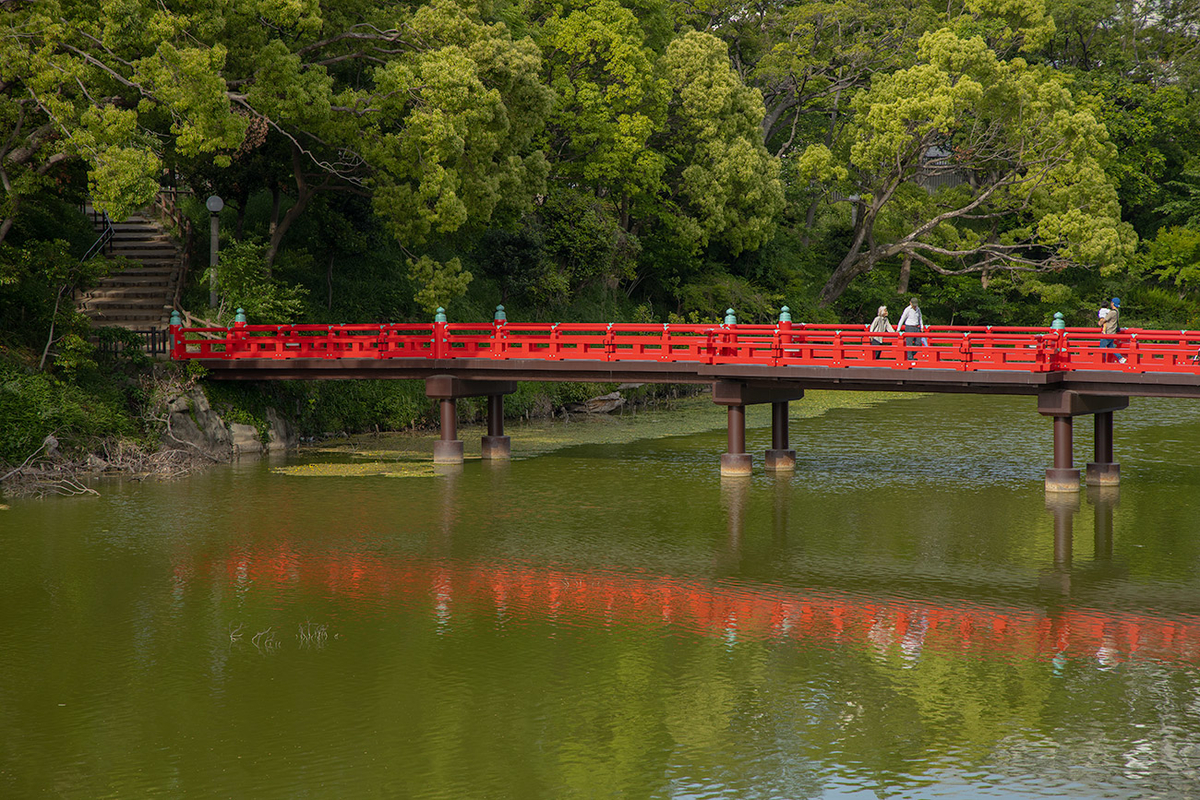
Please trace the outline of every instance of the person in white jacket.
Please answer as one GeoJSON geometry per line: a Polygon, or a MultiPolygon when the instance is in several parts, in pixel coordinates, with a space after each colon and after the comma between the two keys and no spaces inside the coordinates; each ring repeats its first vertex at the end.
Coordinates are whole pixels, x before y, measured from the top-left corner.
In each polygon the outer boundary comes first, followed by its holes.
{"type": "MultiPolygon", "coordinates": [[[[888,310],[886,306],[880,306],[877,311],[877,315],[869,327],[870,333],[886,333],[895,331],[888,317],[888,310]]],[[[879,336],[870,336],[871,343],[875,345],[882,345],[884,341],[883,337],[879,336]]],[[[880,350],[874,350],[874,358],[878,359],[882,351],[880,350]]]]}
{"type": "MultiPolygon", "coordinates": [[[[906,332],[919,332],[925,329],[922,313],[919,308],[917,297],[912,297],[909,306],[904,309],[897,323],[897,329],[906,332]]],[[[916,344],[923,347],[928,345],[928,340],[923,337],[915,338],[909,339],[916,344]]],[[[915,351],[906,351],[906,359],[914,360],[916,356],[915,351]]]]}

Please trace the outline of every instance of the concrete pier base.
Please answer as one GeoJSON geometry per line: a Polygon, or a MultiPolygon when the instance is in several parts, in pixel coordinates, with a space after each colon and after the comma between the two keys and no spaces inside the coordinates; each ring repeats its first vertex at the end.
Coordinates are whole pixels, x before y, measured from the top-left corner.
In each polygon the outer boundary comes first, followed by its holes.
{"type": "Polygon", "coordinates": [[[447,440],[442,439],[434,441],[433,458],[433,464],[438,465],[462,464],[464,460],[463,451],[463,442],[459,440],[447,440]]]}
{"type": "Polygon", "coordinates": [[[720,473],[722,477],[746,477],[752,475],[752,456],[748,453],[727,453],[720,454],[720,473]]]}
{"type": "Polygon", "coordinates": [[[1045,491],[1050,492],[1080,492],[1080,470],[1071,468],[1047,468],[1045,474],[1045,491]]]}
{"type": "Polygon", "coordinates": [[[779,472],[794,471],[796,464],[796,451],[791,449],[769,449],[765,451],[765,461],[764,466],[766,470],[779,472]]]}
{"type": "Polygon", "coordinates": [[[1086,466],[1085,478],[1088,486],[1117,486],[1120,482],[1120,465],[1116,463],[1105,463],[1089,462],[1086,466]]]}
{"type": "Polygon", "coordinates": [[[486,435],[481,438],[481,457],[485,460],[507,460],[511,458],[511,444],[510,437],[506,435],[486,435]]]}

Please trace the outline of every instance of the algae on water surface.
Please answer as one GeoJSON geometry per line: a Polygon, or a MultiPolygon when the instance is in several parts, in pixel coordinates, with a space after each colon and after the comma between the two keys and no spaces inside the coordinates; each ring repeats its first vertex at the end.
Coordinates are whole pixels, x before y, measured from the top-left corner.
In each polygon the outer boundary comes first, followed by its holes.
{"type": "MultiPolygon", "coordinates": [[[[620,444],[640,440],[692,435],[720,429],[726,425],[725,408],[712,403],[707,397],[699,396],[678,400],[665,407],[631,410],[618,414],[570,414],[549,419],[509,422],[505,429],[512,439],[512,459],[519,460],[582,444],[620,444]]],[[[435,477],[439,475],[430,461],[436,434],[400,432],[358,435],[303,448],[301,452],[306,463],[275,468],[277,474],[301,477],[435,477]]],[[[819,416],[831,410],[861,408],[892,400],[916,397],[912,394],[873,392],[809,391],[802,400],[789,403],[789,420],[800,420],[819,416]]],[[[486,429],[478,425],[459,425],[458,438],[463,441],[466,461],[480,459],[480,439],[486,429]]],[[[771,406],[757,405],[747,408],[747,429],[770,428],[771,406]]]]}

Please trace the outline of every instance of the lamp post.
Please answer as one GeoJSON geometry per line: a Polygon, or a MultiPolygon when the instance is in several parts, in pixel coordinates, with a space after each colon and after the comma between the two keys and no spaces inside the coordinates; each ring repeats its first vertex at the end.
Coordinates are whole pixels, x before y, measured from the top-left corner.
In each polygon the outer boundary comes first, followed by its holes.
{"type": "Polygon", "coordinates": [[[218,303],[218,294],[217,271],[219,243],[219,213],[224,207],[223,199],[216,195],[212,195],[207,199],[205,204],[210,213],[210,307],[215,308],[218,303]]]}

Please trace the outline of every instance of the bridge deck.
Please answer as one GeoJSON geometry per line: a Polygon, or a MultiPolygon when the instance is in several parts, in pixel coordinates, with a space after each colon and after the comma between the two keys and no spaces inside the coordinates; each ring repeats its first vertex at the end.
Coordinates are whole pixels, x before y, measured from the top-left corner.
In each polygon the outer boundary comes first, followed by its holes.
{"type": "Polygon", "coordinates": [[[704,383],[725,380],[781,388],[1034,395],[1047,391],[1068,390],[1090,395],[1200,398],[1200,332],[1125,330],[1106,348],[1098,331],[1087,329],[932,327],[922,333],[892,333],[875,342],[863,326],[785,324],[737,325],[536,324],[532,323],[249,326],[198,329],[172,328],[174,359],[199,361],[216,380],[422,379],[442,374],[471,379],[509,381],[704,383]]]}
{"type": "Polygon", "coordinates": [[[1127,373],[1094,371],[1029,373],[1011,372],[963,372],[947,369],[917,369],[906,371],[874,367],[775,367],[752,365],[684,365],[628,361],[609,364],[583,364],[567,361],[464,359],[342,359],[238,360],[198,359],[213,379],[232,380],[426,379],[434,375],[450,375],[466,379],[520,381],[707,384],[721,379],[782,388],[1017,395],[1035,395],[1048,390],[1071,390],[1088,395],[1200,398],[1200,374],[1127,373]]]}

